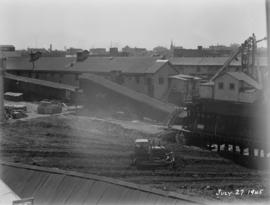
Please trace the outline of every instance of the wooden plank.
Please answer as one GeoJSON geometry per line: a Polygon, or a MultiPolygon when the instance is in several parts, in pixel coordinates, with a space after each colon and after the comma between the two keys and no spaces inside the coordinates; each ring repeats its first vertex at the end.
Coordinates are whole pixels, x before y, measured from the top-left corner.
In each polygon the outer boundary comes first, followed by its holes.
{"type": "Polygon", "coordinates": [[[150,193],[148,193],[147,197],[144,199],[142,201],[143,204],[153,204],[153,205],[157,202],[159,198],[158,197],[160,196],[150,193]]]}
{"type": "Polygon", "coordinates": [[[116,205],[119,204],[123,204],[122,200],[120,199],[124,198],[124,197],[128,192],[129,191],[131,190],[126,188],[125,187],[124,191],[123,191],[119,194],[119,198],[118,199],[115,203],[116,205]]]}
{"type": "Polygon", "coordinates": [[[24,198],[26,197],[23,197],[22,193],[26,188],[27,190],[29,180],[31,180],[33,175],[34,171],[30,170],[27,170],[24,177],[23,175],[21,179],[17,181],[17,184],[15,188],[14,189],[15,192],[22,198],[22,197],[24,198]]]}
{"type": "Polygon", "coordinates": [[[64,178],[57,188],[56,191],[57,194],[52,198],[47,201],[51,204],[63,204],[68,200],[72,193],[78,191],[78,190],[80,187],[80,185],[84,184],[84,180],[82,180],[82,179],[70,176],[65,176],[64,178]]]}
{"type": "Polygon", "coordinates": [[[119,200],[121,205],[122,204],[142,204],[142,201],[141,200],[146,197],[147,197],[147,193],[139,191],[140,190],[129,189],[124,196],[122,196],[119,200]]]}
{"type": "Polygon", "coordinates": [[[72,192],[66,200],[64,204],[70,204],[70,205],[74,204],[78,205],[83,203],[86,199],[94,183],[94,181],[90,180],[80,179],[75,186],[72,192]]]}
{"type": "Polygon", "coordinates": [[[83,204],[98,204],[98,203],[102,198],[106,190],[107,189],[111,189],[109,188],[113,185],[109,184],[108,184],[104,182],[100,182],[96,181],[91,188],[91,189],[83,204]]]}
{"type": "Polygon", "coordinates": [[[0,204],[12,204],[12,201],[20,199],[5,183],[1,180],[0,181],[0,204]]]}
{"type": "Polygon", "coordinates": [[[33,196],[36,204],[49,204],[48,201],[50,199],[56,194],[57,194],[56,192],[57,188],[63,179],[64,177],[64,175],[56,174],[50,174],[46,181],[41,184],[40,185],[38,189],[34,192],[33,196]]]}
{"type": "Polygon", "coordinates": [[[21,193],[22,187],[23,187],[26,180],[29,175],[29,170],[23,169],[15,168],[9,167],[11,168],[5,168],[8,169],[5,175],[4,177],[3,175],[3,180],[16,194],[20,196],[19,193],[20,191],[21,193]]]}
{"type": "Polygon", "coordinates": [[[117,201],[118,203],[120,196],[121,198],[121,194],[125,192],[126,188],[120,186],[114,185],[112,185],[108,187],[105,191],[98,203],[99,204],[117,204],[117,201]]]}
{"type": "Polygon", "coordinates": [[[1,162],[2,166],[9,167],[14,167],[27,169],[34,170],[40,172],[49,174],[53,173],[57,173],[63,175],[73,176],[75,177],[82,178],[85,180],[90,180],[101,181],[107,183],[118,185],[124,187],[129,188],[132,190],[136,189],[144,192],[153,193],[166,197],[176,198],[188,200],[200,203],[202,199],[200,197],[200,199],[186,195],[164,191],[162,190],[151,188],[148,186],[127,182],[115,179],[96,175],[91,174],[79,173],[80,172],[62,170],[51,168],[35,166],[31,165],[21,164],[9,162],[1,162]]]}
{"type": "MultiPolygon", "coordinates": [[[[2,166],[2,171],[1,176],[2,180],[8,182],[10,179],[11,181],[11,176],[12,176],[14,171],[15,172],[19,169],[18,168],[10,167],[2,166]]],[[[15,176],[14,177],[17,175],[15,173],[15,176]]]]}
{"type": "MultiPolygon", "coordinates": [[[[194,204],[194,205],[196,204],[185,200],[183,200],[177,199],[175,203],[175,205],[190,205],[194,204]]],[[[202,201],[201,205],[203,203],[202,201]]]]}
{"type": "Polygon", "coordinates": [[[25,184],[24,188],[21,193],[21,195],[24,199],[25,198],[33,197],[37,191],[45,182],[48,179],[49,175],[48,173],[42,172],[34,171],[31,177],[25,184]]]}
{"type": "Polygon", "coordinates": [[[20,185],[14,185],[20,190],[23,197],[34,197],[37,204],[50,204],[50,202],[55,202],[59,201],[64,202],[61,204],[81,204],[94,203],[94,202],[102,204],[107,203],[107,201],[115,201],[116,204],[126,203],[130,204],[153,203],[162,204],[163,200],[162,198],[168,199],[168,204],[176,202],[173,198],[177,198],[181,202],[189,203],[189,199],[194,198],[184,195],[178,194],[174,192],[167,192],[142,185],[135,184],[113,179],[111,178],[88,174],[84,174],[72,171],[67,171],[50,168],[32,166],[30,165],[23,165],[12,163],[8,163],[1,163],[0,167],[5,168],[1,170],[3,178],[10,179],[14,184],[14,179],[21,176],[26,177],[20,185]]]}
{"type": "Polygon", "coordinates": [[[166,197],[160,197],[157,201],[155,205],[174,205],[175,204],[177,200],[175,199],[170,198],[166,197]]]}

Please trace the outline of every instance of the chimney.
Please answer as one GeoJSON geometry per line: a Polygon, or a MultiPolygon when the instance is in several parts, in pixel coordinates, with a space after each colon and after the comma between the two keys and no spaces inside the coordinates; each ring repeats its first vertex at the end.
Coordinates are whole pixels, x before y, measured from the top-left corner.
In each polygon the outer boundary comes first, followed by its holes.
{"type": "Polygon", "coordinates": [[[111,56],[118,56],[118,48],[116,47],[111,47],[109,51],[111,56]]]}
{"type": "Polygon", "coordinates": [[[201,51],[203,48],[202,46],[197,46],[197,49],[201,51]]]}

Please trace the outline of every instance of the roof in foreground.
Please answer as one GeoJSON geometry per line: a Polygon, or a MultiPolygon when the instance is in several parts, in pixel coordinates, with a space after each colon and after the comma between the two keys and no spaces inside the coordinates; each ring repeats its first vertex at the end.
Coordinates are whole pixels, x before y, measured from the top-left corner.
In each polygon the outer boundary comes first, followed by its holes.
{"type": "Polygon", "coordinates": [[[152,57],[88,57],[85,61],[81,62],[76,62],[76,58],[72,57],[42,57],[35,62],[35,66],[34,68],[28,57],[23,57],[19,58],[7,58],[7,70],[41,70],[70,71],[93,72],[103,72],[120,71],[124,73],[136,73],[140,74],[149,73],[154,73],[158,71],[161,67],[165,65],[168,61],[161,61],[156,58],[152,57]]]}
{"type": "Polygon", "coordinates": [[[21,199],[20,198],[0,179],[0,204],[4,205],[5,204],[12,204],[13,201],[21,199]]]}
{"type": "Polygon", "coordinates": [[[243,81],[248,84],[259,90],[262,89],[262,85],[260,84],[256,81],[246,74],[242,72],[227,72],[227,74],[240,81],[243,81]]]}
{"type": "Polygon", "coordinates": [[[140,93],[126,87],[111,81],[97,75],[87,73],[80,75],[81,80],[82,79],[88,80],[106,88],[125,96],[136,101],[147,104],[168,114],[173,112],[177,107],[177,106],[167,103],[161,101],[157,99],[151,97],[142,93],[140,93]]]}
{"type": "Polygon", "coordinates": [[[7,79],[18,81],[19,81],[36,85],[53,88],[62,90],[66,90],[74,92],[78,90],[77,89],[78,87],[61,83],[54,82],[45,80],[38,79],[27,77],[19,76],[7,73],[5,73],[4,77],[7,79]]]}
{"type": "Polygon", "coordinates": [[[35,204],[78,204],[76,205],[83,204],[196,204],[203,203],[203,201],[192,197],[173,192],[163,191],[144,185],[140,185],[106,177],[94,175],[56,169],[14,163],[0,162],[1,177],[4,182],[21,198],[33,197],[35,204]]]}

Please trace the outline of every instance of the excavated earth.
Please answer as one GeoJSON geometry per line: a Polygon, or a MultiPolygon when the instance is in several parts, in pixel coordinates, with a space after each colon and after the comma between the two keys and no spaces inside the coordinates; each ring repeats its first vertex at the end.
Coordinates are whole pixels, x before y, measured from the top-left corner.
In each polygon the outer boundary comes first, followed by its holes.
{"type": "Polygon", "coordinates": [[[171,143],[162,139],[162,131],[161,127],[137,122],[127,122],[116,120],[102,120],[102,119],[71,115],[58,115],[35,118],[31,118],[26,120],[18,120],[2,124],[0,129],[1,143],[0,152],[2,161],[18,162],[33,165],[48,167],[54,167],[66,170],[71,170],[116,178],[123,180],[140,184],[145,184],[157,188],[212,200],[230,202],[235,200],[260,202],[269,200],[269,172],[265,170],[261,170],[249,169],[236,164],[230,160],[222,158],[216,153],[205,150],[195,147],[181,144],[171,143]],[[150,139],[161,140],[161,143],[170,148],[176,154],[176,169],[137,170],[136,168],[131,166],[131,156],[133,152],[134,139],[145,137],[150,139]],[[231,192],[230,196],[224,194],[231,192]]]}

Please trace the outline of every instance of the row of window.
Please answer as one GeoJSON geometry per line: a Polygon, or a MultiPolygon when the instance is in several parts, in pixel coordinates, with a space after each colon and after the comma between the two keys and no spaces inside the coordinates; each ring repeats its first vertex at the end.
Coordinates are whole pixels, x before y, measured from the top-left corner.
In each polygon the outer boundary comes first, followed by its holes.
{"type": "MultiPolygon", "coordinates": [[[[164,78],[163,77],[159,77],[158,82],[160,85],[164,84],[164,78]]],[[[135,79],[136,83],[139,84],[140,84],[140,80],[141,80],[139,76],[136,76],[135,79]]],[[[148,84],[148,80],[145,80],[145,84],[148,84]]],[[[131,79],[131,77],[128,78],[131,79]]]]}
{"type": "MultiPolygon", "coordinates": [[[[218,89],[222,90],[223,88],[224,90],[224,83],[223,82],[219,82],[218,85],[218,89]]],[[[229,89],[231,90],[235,90],[235,84],[233,83],[229,83],[229,89]]]]}

